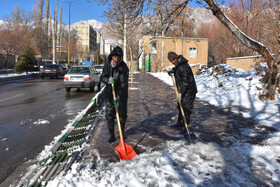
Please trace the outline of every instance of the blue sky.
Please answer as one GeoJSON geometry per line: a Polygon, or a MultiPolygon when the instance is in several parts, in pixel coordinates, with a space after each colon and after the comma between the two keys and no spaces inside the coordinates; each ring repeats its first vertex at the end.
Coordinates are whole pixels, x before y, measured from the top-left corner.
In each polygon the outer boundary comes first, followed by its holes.
{"type": "MultiPolygon", "coordinates": [[[[103,23],[108,22],[105,20],[107,19],[102,17],[104,9],[105,10],[106,10],[106,6],[98,5],[95,3],[90,3],[86,0],[78,0],[75,2],[71,3],[71,24],[82,20],[94,19],[103,23]]],[[[4,19],[4,16],[11,15],[12,11],[17,4],[21,9],[25,9],[27,11],[31,11],[31,13],[34,5],[35,7],[36,1],[34,0],[0,0],[0,19],[4,19]]],[[[69,3],[64,2],[61,0],[57,0],[58,2],[58,9],[60,6],[62,2],[63,8],[63,22],[66,24],[70,23],[69,22],[69,3]]],[[[52,15],[56,5],[56,0],[50,0],[51,9],[51,13],[52,15]]],[[[190,3],[191,6],[196,7],[198,6],[194,3],[190,3]]],[[[44,13],[45,11],[45,5],[44,7],[44,13]]],[[[68,1],[72,1],[74,0],[70,0],[68,1]]]]}
{"type": "MultiPolygon", "coordinates": [[[[103,13],[103,11],[107,9],[106,8],[105,6],[99,6],[95,3],[90,3],[86,1],[88,0],[79,0],[71,4],[71,24],[78,21],[83,20],[94,19],[101,22],[105,23],[106,19],[101,17],[103,13]]],[[[35,6],[35,0],[0,0],[0,19],[3,19],[5,15],[11,15],[12,12],[16,4],[22,9],[24,9],[27,11],[32,11],[33,6],[35,6]]],[[[68,25],[69,19],[69,4],[61,0],[57,0],[58,4],[59,8],[62,2],[63,7],[63,22],[68,25]]],[[[52,0],[50,0],[51,7],[52,11],[51,10],[52,14],[56,5],[56,0],[52,0]]],[[[45,11],[45,6],[44,8],[44,13],[45,11]]]]}

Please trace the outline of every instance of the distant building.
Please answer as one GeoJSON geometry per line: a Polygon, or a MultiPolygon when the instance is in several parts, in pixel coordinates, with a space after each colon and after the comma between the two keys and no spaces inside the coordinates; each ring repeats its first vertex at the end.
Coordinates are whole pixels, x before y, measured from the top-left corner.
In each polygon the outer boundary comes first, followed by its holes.
{"type": "Polygon", "coordinates": [[[103,38],[101,33],[98,31],[97,32],[97,48],[99,51],[100,55],[104,55],[104,49],[105,51],[104,46],[104,42],[105,42],[103,38]]]}
{"type": "Polygon", "coordinates": [[[113,47],[109,41],[107,40],[105,40],[104,49],[104,55],[109,56],[109,55],[113,49],[113,47]]]}
{"type": "Polygon", "coordinates": [[[77,31],[77,42],[80,52],[80,61],[85,60],[92,59],[94,56],[94,51],[95,53],[98,49],[99,51],[97,44],[97,32],[89,25],[77,25],[76,29],[77,31]]]}
{"type": "Polygon", "coordinates": [[[171,37],[167,37],[155,36],[145,35],[139,43],[140,47],[141,54],[139,60],[139,68],[148,71],[160,71],[166,68],[171,65],[170,61],[168,60],[167,55],[169,51],[175,51],[178,55],[182,54],[188,60],[190,64],[197,64],[208,65],[208,39],[206,38],[171,37]]]}

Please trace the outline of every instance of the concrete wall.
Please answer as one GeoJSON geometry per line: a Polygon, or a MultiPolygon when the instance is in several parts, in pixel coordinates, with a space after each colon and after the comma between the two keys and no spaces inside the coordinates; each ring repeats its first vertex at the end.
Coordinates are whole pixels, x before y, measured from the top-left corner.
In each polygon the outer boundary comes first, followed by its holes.
{"type": "Polygon", "coordinates": [[[227,58],[225,63],[232,67],[241,69],[247,71],[248,71],[253,68],[257,66],[260,62],[264,61],[263,57],[259,55],[257,56],[247,56],[243,57],[227,58]]]}
{"type": "Polygon", "coordinates": [[[167,55],[169,51],[173,51],[177,53],[178,55],[183,54],[183,56],[187,59],[188,59],[190,64],[195,64],[199,63],[207,66],[208,62],[208,39],[206,38],[188,38],[184,37],[183,40],[183,46],[182,43],[182,38],[173,37],[169,37],[147,36],[143,36],[143,41],[142,45],[144,57],[150,53],[151,54],[152,64],[152,71],[160,71],[165,68],[166,68],[171,65],[167,57],[167,55]],[[191,48],[196,50],[196,56],[195,58],[191,58],[190,52],[191,48]],[[156,46],[156,51],[153,47],[153,45],[156,46]],[[163,57],[162,59],[162,55],[163,53],[163,57]]]}

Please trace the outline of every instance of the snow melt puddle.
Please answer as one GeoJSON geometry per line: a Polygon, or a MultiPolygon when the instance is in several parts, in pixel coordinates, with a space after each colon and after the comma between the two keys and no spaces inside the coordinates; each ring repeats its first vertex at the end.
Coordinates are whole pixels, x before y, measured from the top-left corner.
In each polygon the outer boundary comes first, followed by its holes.
{"type": "Polygon", "coordinates": [[[47,120],[43,119],[40,119],[36,121],[32,124],[36,125],[47,124],[51,123],[47,120]]]}

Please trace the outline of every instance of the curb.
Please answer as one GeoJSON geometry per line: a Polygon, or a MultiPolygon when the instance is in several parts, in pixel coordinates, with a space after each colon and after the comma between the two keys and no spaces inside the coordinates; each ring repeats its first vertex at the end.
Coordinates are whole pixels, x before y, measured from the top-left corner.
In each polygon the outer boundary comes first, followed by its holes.
{"type": "Polygon", "coordinates": [[[38,78],[39,76],[39,74],[33,73],[32,74],[24,75],[15,76],[9,77],[0,78],[0,83],[4,82],[8,82],[18,80],[30,79],[34,78],[38,78]]]}

